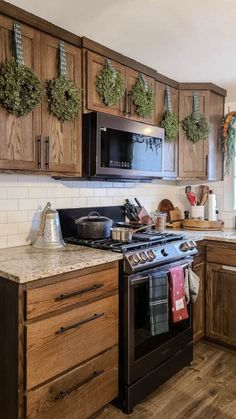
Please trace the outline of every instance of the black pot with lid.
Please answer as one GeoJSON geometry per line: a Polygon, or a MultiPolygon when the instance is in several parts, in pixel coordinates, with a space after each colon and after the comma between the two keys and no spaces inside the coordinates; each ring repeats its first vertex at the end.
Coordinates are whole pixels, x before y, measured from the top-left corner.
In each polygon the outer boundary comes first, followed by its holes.
{"type": "Polygon", "coordinates": [[[80,239],[105,239],[110,237],[110,230],[112,226],[113,222],[112,220],[106,217],[102,216],[97,212],[89,212],[88,216],[80,217],[79,219],[75,220],[76,227],[77,229],[77,233],[80,239]]]}

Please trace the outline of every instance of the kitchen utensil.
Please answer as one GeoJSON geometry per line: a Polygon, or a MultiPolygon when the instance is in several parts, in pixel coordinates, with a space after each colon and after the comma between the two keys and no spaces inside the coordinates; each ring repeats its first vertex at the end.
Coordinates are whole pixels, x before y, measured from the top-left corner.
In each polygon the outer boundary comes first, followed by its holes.
{"type": "Polygon", "coordinates": [[[138,207],[142,208],[142,206],[140,202],[137,198],[134,198],[135,202],[137,203],[138,207]]]}
{"type": "Polygon", "coordinates": [[[185,191],[186,196],[187,194],[187,193],[191,192],[191,186],[186,186],[185,191]]]}
{"type": "Polygon", "coordinates": [[[205,205],[206,202],[208,198],[209,192],[209,186],[205,185],[201,185],[202,189],[202,194],[200,202],[200,205],[205,205]]]}
{"type": "Polygon", "coordinates": [[[77,232],[80,239],[98,239],[109,238],[110,234],[110,230],[112,226],[113,222],[112,220],[106,217],[101,216],[98,212],[91,212],[87,215],[89,216],[82,217],[74,221],[77,227],[77,232]]]}
{"type": "Polygon", "coordinates": [[[49,201],[42,212],[39,230],[38,230],[35,241],[32,244],[32,246],[37,248],[54,249],[63,247],[65,244],[62,238],[62,236],[60,224],[59,215],[57,211],[51,209],[51,204],[49,201]]]}
{"type": "Polygon", "coordinates": [[[170,210],[174,210],[174,207],[171,201],[167,199],[165,199],[161,201],[160,202],[158,206],[158,212],[165,213],[167,214],[167,222],[170,222],[170,217],[169,212],[170,210]]]}
{"type": "Polygon", "coordinates": [[[197,195],[193,192],[187,192],[187,198],[191,206],[196,206],[197,204],[197,195]]]}
{"type": "Polygon", "coordinates": [[[116,241],[127,242],[131,241],[133,236],[135,233],[140,231],[145,230],[150,227],[154,226],[156,224],[152,224],[147,227],[146,225],[141,227],[137,229],[128,228],[122,227],[115,227],[111,228],[111,238],[116,241]]]}

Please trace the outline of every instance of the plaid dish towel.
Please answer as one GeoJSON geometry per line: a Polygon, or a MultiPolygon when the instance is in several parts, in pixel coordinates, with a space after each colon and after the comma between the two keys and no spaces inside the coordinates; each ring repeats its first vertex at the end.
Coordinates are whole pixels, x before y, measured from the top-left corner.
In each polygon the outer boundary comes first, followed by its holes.
{"type": "Polygon", "coordinates": [[[149,303],[150,325],[150,331],[152,336],[158,335],[169,331],[169,315],[168,292],[168,278],[166,272],[160,272],[149,275],[149,303]]]}

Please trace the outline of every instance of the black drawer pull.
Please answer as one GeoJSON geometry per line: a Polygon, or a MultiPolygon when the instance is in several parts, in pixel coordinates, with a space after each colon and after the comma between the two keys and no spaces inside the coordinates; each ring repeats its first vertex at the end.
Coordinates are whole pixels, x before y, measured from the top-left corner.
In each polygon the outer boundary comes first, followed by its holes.
{"type": "Polygon", "coordinates": [[[95,284],[90,287],[79,290],[71,293],[63,294],[62,294],[55,298],[55,300],[56,302],[61,301],[65,299],[70,298],[76,296],[78,296],[84,293],[88,292],[104,287],[104,284],[95,284]]]}
{"type": "Polygon", "coordinates": [[[64,397],[68,395],[72,392],[76,390],[83,385],[88,383],[100,375],[105,371],[103,370],[99,370],[101,371],[94,371],[93,374],[78,384],[75,385],[70,388],[66,389],[68,390],[61,391],[55,396],[55,400],[59,400],[64,398],[64,397]]]}
{"type": "Polygon", "coordinates": [[[69,326],[64,327],[60,327],[60,329],[54,333],[57,334],[55,335],[63,333],[71,329],[80,327],[82,325],[91,321],[96,320],[96,319],[101,317],[104,316],[104,313],[95,313],[94,315],[88,318],[77,323],[73,324],[69,326]]]}

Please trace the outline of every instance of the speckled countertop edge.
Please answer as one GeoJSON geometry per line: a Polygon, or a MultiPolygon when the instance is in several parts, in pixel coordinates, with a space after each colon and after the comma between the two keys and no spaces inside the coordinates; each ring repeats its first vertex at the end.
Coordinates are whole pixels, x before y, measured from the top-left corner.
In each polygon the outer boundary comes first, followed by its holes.
{"type": "Polygon", "coordinates": [[[64,248],[55,250],[36,249],[31,246],[23,246],[12,248],[0,249],[0,276],[2,277],[21,284],[52,276],[70,272],[119,260],[123,258],[122,254],[98,249],[94,249],[82,246],[66,245],[64,248]]]}

